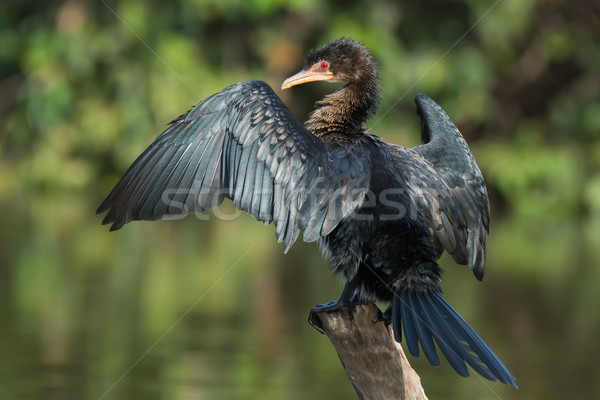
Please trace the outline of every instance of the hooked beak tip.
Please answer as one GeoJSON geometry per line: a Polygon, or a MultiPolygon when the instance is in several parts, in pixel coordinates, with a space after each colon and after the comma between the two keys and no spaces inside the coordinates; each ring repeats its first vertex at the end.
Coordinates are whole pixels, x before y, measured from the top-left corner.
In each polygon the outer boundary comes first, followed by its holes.
{"type": "Polygon", "coordinates": [[[298,73],[286,79],[282,84],[281,89],[282,91],[296,85],[315,81],[319,81],[334,80],[334,75],[330,71],[322,72],[316,72],[303,70],[298,73]]]}

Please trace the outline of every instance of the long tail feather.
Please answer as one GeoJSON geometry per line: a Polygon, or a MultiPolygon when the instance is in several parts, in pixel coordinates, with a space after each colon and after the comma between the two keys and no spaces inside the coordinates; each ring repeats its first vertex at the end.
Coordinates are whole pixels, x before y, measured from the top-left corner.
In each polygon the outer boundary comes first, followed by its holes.
{"type": "Polygon", "coordinates": [[[487,379],[494,381],[498,380],[506,384],[516,386],[513,376],[500,360],[477,334],[442,297],[439,293],[420,294],[404,291],[396,293],[392,302],[392,321],[394,325],[394,333],[396,340],[400,341],[402,337],[401,331],[403,327],[407,347],[412,356],[419,356],[419,344],[431,365],[439,365],[439,359],[434,346],[434,341],[456,372],[463,376],[470,376],[465,364],[469,364],[474,370],[487,379]]]}
{"type": "Polygon", "coordinates": [[[426,325],[419,322],[425,321],[426,313],[418,312],[419,309],[418,304],[414,296],[407,296],[409,308],[412,312],[410,313],[415,322],[415,326],[422,349],[430,363],[435,366],[440,366],[440,361],[436,352],[434,343],[432,336],[426,328],[426,325]]]}
{"type": "Polygon", "coordinates": [[[432,303],[432,297],[427,297],[423,300],[429,303],[428,305],[432,311],[432,319],[437,331],[443,337],[439,339],[444,341],[446,345],[450,347],[449,351],[451,352],[454,357],[458,357],[461,361],[462,367],[464,367],[464,361],[468,362],[477,372],[487,379],[494,381],[498,379],[487,369],[485,364],[480,362],[476,353],[469,350],[469,344],[464,340],[462,335],[458,334],[452,327],[446,316],[438,313],[436,305],[432,303]]]}

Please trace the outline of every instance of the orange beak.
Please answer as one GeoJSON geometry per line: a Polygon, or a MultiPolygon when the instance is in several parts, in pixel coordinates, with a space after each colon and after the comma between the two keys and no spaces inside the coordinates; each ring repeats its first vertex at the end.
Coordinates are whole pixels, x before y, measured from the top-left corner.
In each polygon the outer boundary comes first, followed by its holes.
{"type": "Polygon", "coordinates": [[[298,73],[286,79],[282,84],[281,89],[284,90],[289,88],[293,86],[309,82],[319,81],[334,80],[334,74],[328,70],[320,71],[303,70],[298,73]]]}

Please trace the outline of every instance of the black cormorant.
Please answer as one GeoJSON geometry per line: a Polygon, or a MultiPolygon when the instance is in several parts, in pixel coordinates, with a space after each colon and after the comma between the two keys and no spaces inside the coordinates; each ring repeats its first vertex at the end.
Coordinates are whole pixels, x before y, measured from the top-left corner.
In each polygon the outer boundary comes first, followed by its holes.
{"type": "MultiPolygon", "coordinates": [[[[286,252],[303,229],[304,242],[319,241],[324,253],[330,255],[332,268],[347,282],[338,301],[315,307],[312,311],[328,311],[354,303],[378,300],[391,303],[385,314],[392,320],[396,340],[401,341],[401,326],[410,353],[419,356],[419,345],[432,365],[440,365],[434,342],[461,376],[469,376],[465,362],[485,378],[516,386],[513,376],[483,341],[441,296],[439,258],[445,249],[458,264],[468,265],[479,281],[483,278],[489,217],[488,197],[481,173],[464,139],[445,113],[433,100],[420,93],[414,99],[421,118],[423,144],[412,149],[390,144],[366,132],[364,122],[378,110],[380,91],[375,63],[365,48],[353,39],[341,38],[311,52],[302,71],[283,82],[282,89],[311,81],[338,81],[346,84],[319,102],[305,125],[298,121],[271,88],[263,81],[247,81],[234,84],[209,97],[175,120],[131,165],[99,208],[97,213],[108,212],[103,221],[114,230],[133,220],[150,220],[201,212],[218,207],[225,197],[258,220],[275,224],[277,241],[284,241],[286,252]]],[[[318,318],[311,318],[311,323],[319,328],[318,318]]]]}

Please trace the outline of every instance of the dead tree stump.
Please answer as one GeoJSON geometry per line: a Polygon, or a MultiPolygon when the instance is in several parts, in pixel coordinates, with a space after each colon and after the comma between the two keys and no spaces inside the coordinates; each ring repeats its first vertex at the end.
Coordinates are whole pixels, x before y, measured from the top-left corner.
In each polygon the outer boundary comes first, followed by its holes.
{"type": "Polygon", "coordinates": [[[360,399],[369,400],[387,400],[391,399],[408,400],[428,400],[420,383],[420,378],[410,365],[399,343],[395,341],[391,325],[387,325],[382,321],[374,323],[382,314],[375,304],[360,304],[349,308],[331,312],[317,313],[326,334],[335,348],[350,381],[360,399]]]}

